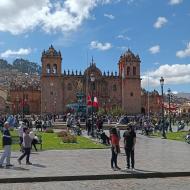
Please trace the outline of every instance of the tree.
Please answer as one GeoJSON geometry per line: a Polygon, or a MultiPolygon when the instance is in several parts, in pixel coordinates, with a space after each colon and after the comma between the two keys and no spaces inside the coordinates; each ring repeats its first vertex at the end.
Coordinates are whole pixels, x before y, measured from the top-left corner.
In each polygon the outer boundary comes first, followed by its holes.
{"type": "Polygon", "coordinates": [[[115,116],[119,116],[125,114],[125,113],[122,109],[122,108],[118,106],[113,108],[112,108],[109,112],[110,115],[115,116]]]}

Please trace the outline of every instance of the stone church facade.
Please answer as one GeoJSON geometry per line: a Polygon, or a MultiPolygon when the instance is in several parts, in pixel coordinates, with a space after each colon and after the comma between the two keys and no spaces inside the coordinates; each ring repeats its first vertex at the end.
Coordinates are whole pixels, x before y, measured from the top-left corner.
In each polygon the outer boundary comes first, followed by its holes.
{"type": "MultiPolygon", "coordinates": [[[[127,114],[137,114],[141,113],[141,89],[140,66],[141,62],[139,56],[134,54],[129,50],[120,56],[118,63],[119,73],[102,73],[96,66],[93,60],[88,68],[82,73],[77,71],[75,72],[61,72],[62,66],[62,59],[61,52],[54,49],[52,45],[48,50],[43,52],[41,59],[42,64],[41,87],[41,113],[54,113],[58,114],[66,111],[66,105],[77,101],[76,96],[77,92],[81,92],[88,96],[93,92],[93,96],[97,97],[100,107],[105,108],[112,108],[119,107],[123,109],[127,114]],[[93,89],[92,92],[92,82],[90,81],[90,77],[92,73],[95,78],[93,89]]],[[[64,67],[64,59],[63,61],[63,69],[64,67]]]]}

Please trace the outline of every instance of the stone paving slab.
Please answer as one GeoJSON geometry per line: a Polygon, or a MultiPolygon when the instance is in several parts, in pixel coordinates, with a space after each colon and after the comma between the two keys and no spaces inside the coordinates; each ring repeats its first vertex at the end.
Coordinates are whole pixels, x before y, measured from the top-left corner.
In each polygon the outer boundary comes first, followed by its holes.
{"type": "MultiPolygon", "coordinates": [[[[119,171],[115,171],[111,170],[110,165],[110,160],[111,152],[109,149],[105,149],[101,150],[100,149],[96,150],[75,150],[53,151],[44,151],[32,154],[31,157],[32,166],[28,166],[23,163],[20,167],[18,164],[17,159],[20,154],[19,152],[12,153],[12,158],[11,160],[15,167],[8,169],[0,169],[0,179],[6,178],[29,177],[35,177],[58,176],[70,176],[93,175],[123,174],[127,172],[124,169],[126,165],[124,151],[122,148],[122,152],[119,156],[118,161],[119,165],[123,170],[119,171]]],[[[138,135],[137,139],[136,154],[136,164],[137,172],[143,173],[152,172],[190,172],[190,145],[182,142],[172,141],[156,138],[151,138],[139,135],[138,135]]]]}

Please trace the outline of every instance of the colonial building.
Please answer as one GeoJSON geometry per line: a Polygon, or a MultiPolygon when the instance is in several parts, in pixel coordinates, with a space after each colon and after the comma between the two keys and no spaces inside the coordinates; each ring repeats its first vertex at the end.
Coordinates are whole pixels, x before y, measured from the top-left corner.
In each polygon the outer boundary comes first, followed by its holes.
{"type": "Polygon", "coordinates": [[[190,102],[188,101],[184,103],[178,107],[178,112],[181,114],[185,115],[189,115],[190,117],[190,102]]]}
{"type": "Polygon", "coordinates": [[[141,95],[141,112],[144,114],[148,114],[149,111],[150,114],[161,113],[161,101],[162,101],[161,97],[157,91],[155,90],[151,92],[148,92],[144,90],[142,90],[141,95]]]}
{"type": "Polygon", "coordinates": [[[11,102],[7,101],[9,100],[8,96],[9,98],[9,93],[7,89],[1,86],[0,87],[0,114],[2,114],[10,112],[11,102]]]}
{"type": "Polygon", "coordinates": [[[41,113],[41,93],[40,86],[36,85],[30,85],[26,83],[14,86],[16,85],[13,84],[15,83],[11,84],[10,94],[10,98],[12,103],[12,113],[15,114],[19,113],[22,114],[28,114],[32,113],[39,114],[41,113]]]}
{"type": "MultiPolygon", "coordinates": [[[[52,45],[48,50],[43,52],[41,59],[42,64],[41,87],[41,113],[63,113],[66,109],[66,105],[71,103],[76,102],[76,96],[77,92],[83,92],[86,96],[91,95],[97,97],[100,107],[104,107],[108,103],[110,108],[120,107],[128,114],[136,114],[141,113],[141,89],[140,66],[140,59],[138,55],[134,55],[129,49],[125,54],[121,55],[118,63],[119,73],[103,73],[96,67],[96,63],[92,60],[90,66],[82,73],[78,71],[74,72],[67,71],[61,72],[62,64],[62,59],[61,52],[56,51],[52,45]],[[93,75],[95,79],[93,83],[89,77],[93,75]]],[[[64,59],[63,61],[63,69],[64,67],[64,59]]]]}

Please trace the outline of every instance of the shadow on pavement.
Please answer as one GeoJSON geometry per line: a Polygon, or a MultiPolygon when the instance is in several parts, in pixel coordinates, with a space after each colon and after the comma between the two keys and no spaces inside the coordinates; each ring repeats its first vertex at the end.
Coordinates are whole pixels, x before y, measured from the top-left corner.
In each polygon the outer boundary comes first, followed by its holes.
{"type": "Polygon", "coordinates": [[[136,169],[132,171],[133,170],[124,169],[126,170],[121,170],[121,172],[134,174],[135,173],[150,173],[155,172],[153,173],[158,173],[158,171],[152,171],[146,170],[136,169]]]}
{"type": "Polygon", "coordinates": [[[46,166],[45,165],[37,164],[33,164],[31,165],[35,167],[46,168],[46,166]]]}
{"type": "Polygon", "coordinates": [[[29,169],[21,167],[11,167],[13,168],[8,168],[10,169],[20,171],[29,171],[29,169]]]}
{"type": "Polygon", "coordinates": [[[40,152],[31,152],[31,154],[36,155],[40,154],[38,153],[40,152]]]}
{"type": "Polygon", "coordinates": [[[18,156],[11,156],[11,158],[18,158],[18,156]]]}

